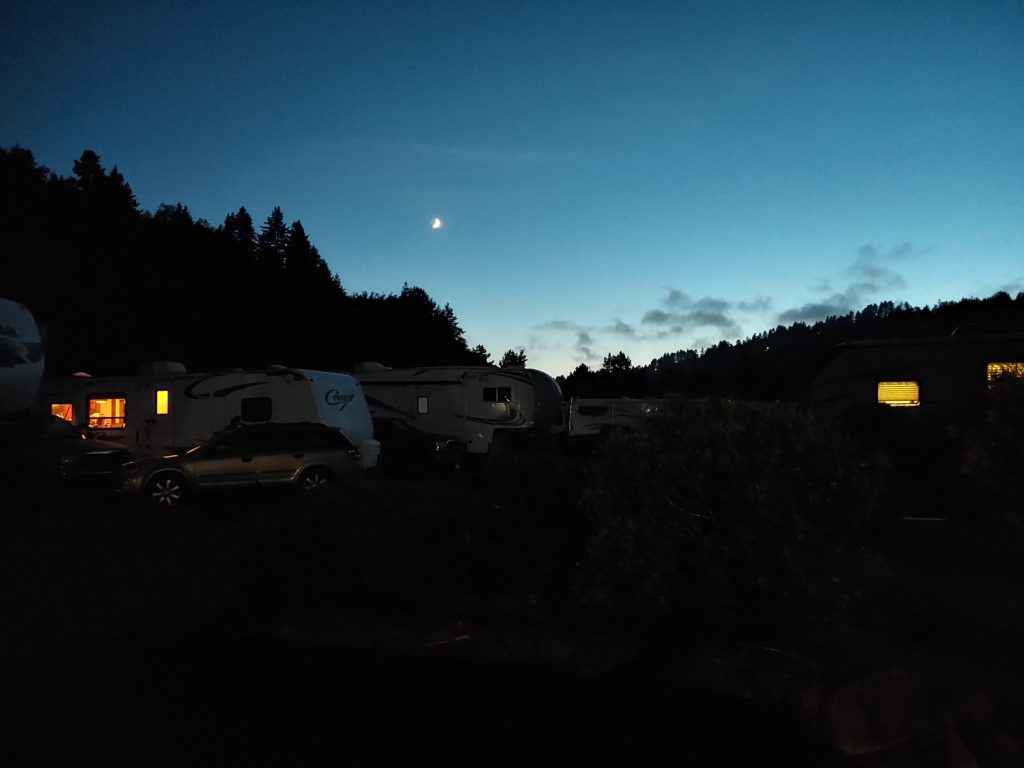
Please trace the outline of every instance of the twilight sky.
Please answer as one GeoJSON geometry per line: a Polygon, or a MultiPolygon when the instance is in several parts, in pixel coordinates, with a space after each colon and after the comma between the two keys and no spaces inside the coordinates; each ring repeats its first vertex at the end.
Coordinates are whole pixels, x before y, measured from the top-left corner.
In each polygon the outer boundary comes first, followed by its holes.
{"type": "Polygon", "coordinates": [[[507,347],[525,347],[530,365],[558,375],[622,349],[639,365],[667,352],[734,340],[794,320],[812,321],[887,298],[925,304],[1024,288],[1024,3],[1013,2],[524,2],[88,2],[7,0],[0,9],[0,146],[22,145],[63,176],[87,147],[124,174],[145,210],[179,201],[215,225],[244,204],[259,226],[277,204],[288,222],[298,219],[349,292],[397,292],[406,281],[454,308],[471,346],[483,343],[496,360],[507,347]]]}

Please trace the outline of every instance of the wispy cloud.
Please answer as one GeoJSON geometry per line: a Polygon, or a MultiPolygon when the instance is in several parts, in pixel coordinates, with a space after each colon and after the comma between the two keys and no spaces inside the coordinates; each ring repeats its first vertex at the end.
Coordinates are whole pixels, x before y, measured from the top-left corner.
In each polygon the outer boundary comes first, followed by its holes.
{"type": "Polygon", "coordinates": [[[738,321],[729,314],[733,307],[732,303],[721,298],[705,297],[694,300],[688,294],[675,288],[667,288],[667,295],[661,304],[668,309],[656,308],[649,310],[642,316],[641,324],[659,326],[654,337],[661,339],[702,328],[714,328],[724,336],[739,336],[742,332],[738,321]]]}
{"type": "Polygon", "coordinates": [[[767,311],[771,308],[772,302],[771,297],[759,296],[749,301],[739,301],[736,306],[743,312],[752,313],[762,313],[767,311]]]}
{"type": "Polygon", "coordinates": [[[1016,295],[1024,290],[1024,280],[1015,280],[1001,286],[996,290],[1000,291],[1004,291],[1012,297],[1016,297],[1016,295]]]}
{"type": "Polygon", "coordinates": [[[595,342],[590,329],[574,322],[563,320],[555,320],[535,326],[536,330],[544,330],[564,332],[570,332],[576,335],[573,348],[582,358],[588,360],[596,357],[593,348],[595,342]]]}
{"type": "Polygon", "coordinates": [[[639,338],[640,336],[635,327],[622,321],[621,319],[615,318],[610,325],[603,329],[610,333],[629,338],[639,338]]]}
{"type": "Polygon", "coordinates": [[[857,251],[857,256],[847,270],[849,281],[843,289],[834,292],[827,282],[819,283],[815,288],[816,292],[829,295],[782,312],[778,316],[778,322],[785,324],[796,322],[816,322],[832,315],[843,315],[861,308],[879,297],[890,298],[893,291],[901,290],[906,287],[905,279],[891,265],[913,256],[917,251],[912,244],[905,242],[887,250],[868,244],[861,246],[857,251]]]}

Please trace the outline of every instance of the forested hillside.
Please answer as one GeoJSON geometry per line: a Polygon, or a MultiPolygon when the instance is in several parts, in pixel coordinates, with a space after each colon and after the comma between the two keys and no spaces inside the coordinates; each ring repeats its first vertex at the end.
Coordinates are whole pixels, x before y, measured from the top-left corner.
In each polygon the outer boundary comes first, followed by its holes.
{"type": "Polygon", "coordinates": [[[392,366],[435,364],[478,364],[488,362],[484,348],[469,349],[452,308],[439,305],[420,288],[407,286],[392,295],[348,294],[311,242],[299,220],[288,225],[280,208],[275,208],[258,230],[245,207],[228,214],[219,227],[193,218],[185,204],[162,205],[153,213],[142,211],[127,181],[115,166],[107,172],[96,153],[85,150],[66,179],[37,164],[30,150],[0,148],[0,228],[2,232],[3,276],[1,295],[28,305],[45,331],[49,371],[132,372],[149,360],[177,360],[194,370],[279,364],[328,369],[351,369],[356,362],[373,359],[392,366]]]}
{"type": "Polygon", "coordinates": [[[614,397],[624,395],[653,397],[671,393],[692,397],[728,397],[748,400],[799,401],[804,398],[811,380],[840,343],[865,339],[913,338],[1024,332],[1024,291],[1012,298],[1004,291],[983,299],[967,298],[922,308],[887,301],[869,305],[859,312],[829,318],[811,325],[801,322],[760,333],[736,344],[724,341],[699,353],[691,349],[662,355],[645,366],[634,366],[623,353],[607,356],[601,369],[594,371],[583,364],[561,382],[565,396],[614,397]]]}

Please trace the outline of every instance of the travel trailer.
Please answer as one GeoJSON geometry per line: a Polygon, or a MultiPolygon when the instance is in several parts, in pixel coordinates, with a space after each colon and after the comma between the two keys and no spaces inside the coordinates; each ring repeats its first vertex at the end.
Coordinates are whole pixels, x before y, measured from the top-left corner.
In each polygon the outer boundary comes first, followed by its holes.
{"type": "Polygon", "coordinates": [[[963,460],[963,451],[984,427],[989,389],[1000,376],[1024,377],[1024,333],[988,336],[966,336],[850,342],[836,346],[833,357],[812,381],[809,392],[809,409],[818,417],[840,423],[846,432],[864,444],[880,449],[904,463],[916,462],[929,471],[959,469],[963,460]]]}
{"type": "Polygon", "coordinates": [[[569,416],[568,433],[571,438],[605,436],[614,429],[632,429],[640,427],[649,416],[659,411],[666,401],[658,399],[635,399],[623,397],[621,398],[573,398],[569,406],[569,416]]]}
{"type": "Polygon", "coordinates": [[[0,417],[31,410],[35,407],[44,369],[43,345],[40,333],[32,314],[24,305],[7,299],[0,299],[0,417]]]}
{"type": "Polygon", "coordinates": [[[837,346],[831,359],[812,381],[809,400],[812,411],[826,417],[847,416],[853,412],[876,411],[900,413],[918,418],[961,419],[976,416],[983,407],[988,386],[1000,375],[1024,376],[1024,333],[1011,334],[849,342],[837,346]]]}
{"type": "Polygon", "coordinates": [[[93,436],[121,443],[139,457],[157,456],[189,448],[210,438],[216,431],[242,424],[311,422],[337,428],[360,452],[362,466],[374,467],[380,450],[360,383],[348,374],[276,367],[263,370],[191,373],[178,363],[155,363],[139,375],[94,377],[84,374],[44,380],[41,406],[51,414],[73,423],[93,436]]]}
{"type": "Polygon", "coordinates": [[[435,437],[438,443],[452,441],[468,454],[487,454],[501,452],[508,440],[521,436],[543,436],[564,432],[562,395],[558,384],[547,374],[538,370],[521,368],[498,368],[487,366],[459,367],[449,366],[394,369],[375,363],[357,364],[355,374],[362,385],[375,423],[393,422],[417,433],[435,437]]]}

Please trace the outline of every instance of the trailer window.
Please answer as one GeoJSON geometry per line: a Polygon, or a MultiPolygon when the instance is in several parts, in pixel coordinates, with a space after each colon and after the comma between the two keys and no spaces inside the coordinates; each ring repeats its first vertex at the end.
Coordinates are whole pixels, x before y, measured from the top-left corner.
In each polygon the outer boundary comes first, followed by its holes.
{"type": "Polygon", "coordinates": [[[417,396],[417,414],[427,414],[429,411],[429,400],[428,396],[417,396]]]}
{"type": "Polygon", "coordinates": [[[483,400],[486,402],[509,402],[512,398],[512,391],[511,387],[485,387],[483,390],[483,400]]]}
{"type": "Polygon", "coordinates": [[[919,383],[915,381],[884,381],[877,384],[877,393],[878,403],[893,407],[915,407],[920,405],[919,383]]]}
{"type": "Polygon", "coordinates": [[[1024,362],[992,362],[987,364],[987,379],[990,384],[1003,377],[1024,378],[1024,362]]]}
{"type": "Polygon", "coordinates": [[[125,419],[126,407],[126,397],[122,394],[113,394],[88,399],[89,414],[88,427],[96,429],[124,429],[126,425],[125,419]]]}
{"type": "Polygon", "coordinates": [[[169,414],[169,390],[162,389],[155,392],[155,415],[165,415],[169,414]]]}
{"type": "Polygon", "coordinates": [[[68,422],[73,422],[74,412],[72,403],[50,403],[50,411],[51,415],[56,416],[68,422]]]}
{"type": "Polygon", "coordinates": [[[269,422],[272,418],[272,400],[268,397],[251,397],[247,398],[242,398],[240,415],[242,422],[269,422]]]}
{"type": "Polygon", "coordinates": [[[604,416],[610,414],[610,408],[604,406],[581,405],[577,407],[577,414],[584,416],[604,416]]]}

